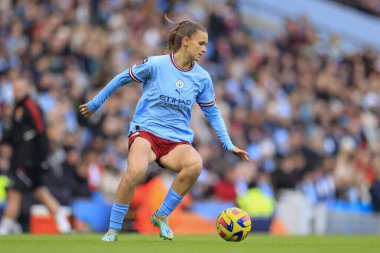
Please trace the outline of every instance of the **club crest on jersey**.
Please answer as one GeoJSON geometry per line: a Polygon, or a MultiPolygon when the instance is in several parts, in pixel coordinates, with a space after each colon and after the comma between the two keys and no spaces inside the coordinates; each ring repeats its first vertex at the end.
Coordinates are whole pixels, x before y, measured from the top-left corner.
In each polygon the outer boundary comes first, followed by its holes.
{"type": "Polygon", "coordinates": [[[176,86],[178,89],[182,89],[184,85],[184,82],[180,79],[176,81],[176,86]]]}
{"type": "Polygon", "coordinates": [[[181,88],[182,89],[184,85],[184,82],[180,79],[179,78],[176,82],[176,88],[177,86],[176,91],[176,93],[177,91],[180,97],[181,94],[181,90],[182,92],[181,88]]]}

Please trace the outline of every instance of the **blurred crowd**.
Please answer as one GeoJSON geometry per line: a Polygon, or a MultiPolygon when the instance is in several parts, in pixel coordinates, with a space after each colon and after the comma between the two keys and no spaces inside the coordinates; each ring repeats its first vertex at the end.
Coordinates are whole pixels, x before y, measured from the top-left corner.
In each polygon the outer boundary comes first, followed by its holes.
{"type": "Polygon", "coordinates": [[[371,15],[380,16],[380,1],[378,0],[333,0],[340,3],[354,8],[360,11],[371,15]]]}
{"type": "MultiPolygon", "coordinates": [[[[165,53],[166,35],[174,27],[163,20],[163,11],[173,20],[193,19],[205,25],[210,33],[207,54],[200,64],[211,73],[214,82],[217,101],[234,143],[247,149],[252,160],[248,163],[239,162],[233,155],[223,150],[199,109],[195,107],[192,119],[192,128],[196,134],[194,145],[204,159],[204,170],[191,193],[193,200],[209,200],[234,201],[254,187],[260,189],[265,196],[275,199],[280,191],[285,189],[301,191],[311,203],[339,201],[368,204],[380,212],[380,54],[367,47],[359,52],[345,53],[340,45],[340,38],[333,34],[328,42],[320,40],[318,33],[305,17],[293,17],[285,20],[283,32],[274,39],[256,38],[243,24],[235,1],[80,0],[44,0],[3,0],[0,4],[0,114],[1,120],[0,131],[11,115],[13,102],[12,83],[19,75],[28,76],[35,89],[35,96],[45,112],[51,146],[50,164],[52,169],[48,185],[63,203],[70,203],[74,198],[90,196],[92,191],[98,191],[111,201],[121,174],[127,166],[129,124],[141,92],[141,84],[131,84],[120,89],[89,119],[81,118],[77,109],[80,104],[88,101],[115,75],[148,56],[165,53]]],[[[5,175],[8,167],[9,150],[2,146],[0,150],[0,172],[5,175]]],[[[147,179],[164,172],[156,166],[151,169],[147,179]]]]}

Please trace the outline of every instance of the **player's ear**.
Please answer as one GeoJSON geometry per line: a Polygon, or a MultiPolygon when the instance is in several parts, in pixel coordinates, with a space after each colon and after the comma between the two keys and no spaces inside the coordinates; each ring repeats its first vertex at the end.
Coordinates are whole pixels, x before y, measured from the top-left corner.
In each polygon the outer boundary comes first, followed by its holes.
{"type": "Polygon", "coordinates": [[[183,36],[183,45],[187,47],[189,44],[189,37],[185,36],[184,38],[183,36]]]}

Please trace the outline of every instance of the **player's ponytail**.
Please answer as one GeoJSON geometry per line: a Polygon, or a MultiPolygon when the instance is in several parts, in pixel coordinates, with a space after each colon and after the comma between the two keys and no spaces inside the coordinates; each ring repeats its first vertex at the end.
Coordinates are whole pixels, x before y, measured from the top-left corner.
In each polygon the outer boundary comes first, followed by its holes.
{"type": "Polygon", "coordinates": [[[168,18],[166,14],[164,16],[167,22],[176,25],[176,28],[169,33],[167,37],[167,49],[171,52],[177,52],[180,48],[182,44],[182,39],[185,37],[190,37],[200,30],[200,31],[207,32],[206,28],[202,25],[196,22],[185,20],[177,23],[168,18]]]}

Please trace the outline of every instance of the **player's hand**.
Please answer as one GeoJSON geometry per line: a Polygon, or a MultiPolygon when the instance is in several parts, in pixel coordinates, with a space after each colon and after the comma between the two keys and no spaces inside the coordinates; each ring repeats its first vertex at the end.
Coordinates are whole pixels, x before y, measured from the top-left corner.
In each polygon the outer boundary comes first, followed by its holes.
{"type": "Polygon", "coordinates": [[[247,152],[236,147],[234,147],[232,151],[232,153],[233,153],[237,156],[241,158],[241,159],[245,161],[249,161],[249,157],[247,152]]]}
{"type": "Polygon", "coordinates": [[[79,106],[79,110],[82,116],[85,116],[83,117],[87,118],[91,116],[93,112],[87,108],[89,107],[86,106],[86,104],[83,104],[79,106]]]}

